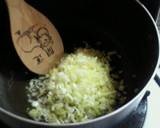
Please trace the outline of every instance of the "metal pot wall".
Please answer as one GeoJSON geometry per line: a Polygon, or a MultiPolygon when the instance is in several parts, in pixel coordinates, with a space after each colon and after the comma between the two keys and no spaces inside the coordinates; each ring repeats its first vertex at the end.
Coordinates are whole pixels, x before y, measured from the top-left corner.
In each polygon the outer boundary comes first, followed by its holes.
{"type": "Polygon", "coordinates": [[[147,8],[151,14],[154,19],[156,20],[158,16],[159,11],[160,1],[158,0],[140,0],[140,2],[144,4],[147,8]]]}
{"type": "MultiPolygon", "coordinates": [[[[127,98],[128,102],[111,113],[86,122],[69,124],[59,125],[49,124],[41,122],[37,122],[30,119],[26,116],[25,111],[26,105],[25,86],[27,86],[27,80],[28,80],[36,75],[28,71],[20,61],[16,53],[13,48],[10,35],[9,20],[6,7],[4,1],[1,1],[0,6],[0,15],[1,19],[0,24],[0,33],[1,37],[0,50],[0,59],[1,57],[0,66],[0,119],[13,128],[37,128],[41,127],[46,128],[98,128],[114,127],[116,125],[136,108],[147,90],[147,86],[155,76],[158,67],[159,59],[159,43],[158,30],[154,20],[149,12],[140,2],[131,0],[116,1],[96,0],[70,0],[68,1],[64,0],[42,1],[28,0],[29,3],[42,12],[51,20],[59,31],[63,40],[66,52],[72,51],[75,47],[84,46],[83,41],[87,41],[93,48],[108,52],[109,51],[116,50],[122,57],[122,59],[118,61],[118,65],[123,69],[124,73],[123,75],[127,91],[127,98]],[[98,41],[102,42],[101,45],[96,45],[98,41]],[[135,88],[139,90],[137,93],[134,92],[135,88]]],[[[151,11],[151,6],[149,9],[156,20],[157,10],[151,11]]],[[[145,3],[146,6],[151,4],[145,3]]]]}

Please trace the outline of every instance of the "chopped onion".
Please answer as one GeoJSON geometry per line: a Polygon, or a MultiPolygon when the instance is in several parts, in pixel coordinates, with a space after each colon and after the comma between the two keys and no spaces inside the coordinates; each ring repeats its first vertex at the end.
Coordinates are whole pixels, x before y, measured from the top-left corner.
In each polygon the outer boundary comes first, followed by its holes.
{"type": "Polygon", "coordinates": [[[106,114],[114,110],[114,106],[116,103],[116,92],[115,84],[114,80],[110,77],[110,67],[105,56],[101,53],[95,50],[91,49],[78,49],[75,53],[69,54],[64,56],[61,60],[60,64],[55,68],[51,69],[49,73],[44,76],[37,79],[31,79],[27,90],[28,100],[31,106],[27,109],[29,116],[35,120],[40,121],[44,121],[50,123],[69,123],[80,122],[98,117],[99,116],[106,114]]]}

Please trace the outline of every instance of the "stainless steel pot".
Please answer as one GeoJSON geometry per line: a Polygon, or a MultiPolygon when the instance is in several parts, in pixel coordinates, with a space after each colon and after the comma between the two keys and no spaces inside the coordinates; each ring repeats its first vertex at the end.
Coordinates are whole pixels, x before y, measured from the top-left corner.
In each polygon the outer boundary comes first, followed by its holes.
{"type": "MultiPolygon", "coordinates": [[[[29,72],[19,60],[16,53],[13,48],[10,35],[9,20],[6,7],[4,1],[1,1],[0,6],[0,33],[1,37],[0,50],[0,59],[1,57],[0,66],[0,119],[13,128],[64,128],[110,128],[116,125],[136,108],[147,90],[147,86],[155,76],[158,67],[159,59],[159,41],[158,30],[154,20],[156,19],[159,6],[159,1],[153,0],[151,4],[156,5],[156,9],[149,6],[150,11],[154,17],[154,19],[144,5],[140,1],[128,0],[119,1],[111,0],[113,1],[100,0],[70,0],[68,1],[64,0],[42,1],[28,0],[29,3],[42,12],[52,21],[59,31],[63,39],[65,50],[68,52],[72,51],[75,47],[84,46],[83,41],[87,41],[92,47],[101,50],[106,51],[116,50],[122,57],[122,59],[117,61],[117,65],[123,69],[124,73],[123,75],[127,91],[127,98],[128,102],[111,113],[86,122],[60,125],[50,124],[41,122],[37,122],[30,119],[26,116],[25,111],[26,105],[25,86],[27,86],[27,80],[28,80],[36,75],[30,72],[29,72]],[[97,41],[103,42],[101,45],[97,45],[97,41]],[[139,90],[137,93],[134,92],[135,88],[139,90]]],[[[147,1],[145,5],[150,5],[147,1]]]]}

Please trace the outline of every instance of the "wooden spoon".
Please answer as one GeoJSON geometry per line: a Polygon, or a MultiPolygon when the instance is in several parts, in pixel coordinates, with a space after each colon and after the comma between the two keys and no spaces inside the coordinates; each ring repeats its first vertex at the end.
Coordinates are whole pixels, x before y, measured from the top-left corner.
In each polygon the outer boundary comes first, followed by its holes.
{"type": "Polygon", "coordinates": [[[26,67],[31,71],[38,74],[44,74],[48,72],[52,67],[54,67],[63,55],[64,50],[62,41],[60,36],[56,29],[53,25],[46,17],[29,5],[23,0],[6,0],[6,1],[8,8],[10,17],[11,31],[12,38],[14,46],[18,55],[26,67]]]}

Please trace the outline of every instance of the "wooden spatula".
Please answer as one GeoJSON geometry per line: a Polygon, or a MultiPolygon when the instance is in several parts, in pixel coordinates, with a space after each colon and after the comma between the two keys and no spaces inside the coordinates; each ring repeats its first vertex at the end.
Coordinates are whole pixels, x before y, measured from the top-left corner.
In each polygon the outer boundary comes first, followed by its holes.
{"type": "Polygon", "coordinates": [[[63,55],[64,50],[62,41],[60,36],[56,29],[53,25],[46,17],[29,5],[23,0],[6,0],[7,5],[8,7],[10,18],[11,30],[11,34],[14,46],[20,58],[26,67],[31,71],[38,74],[44,74],[48,72],[50,68],[54,67],[58,62],[63,55]]]}

